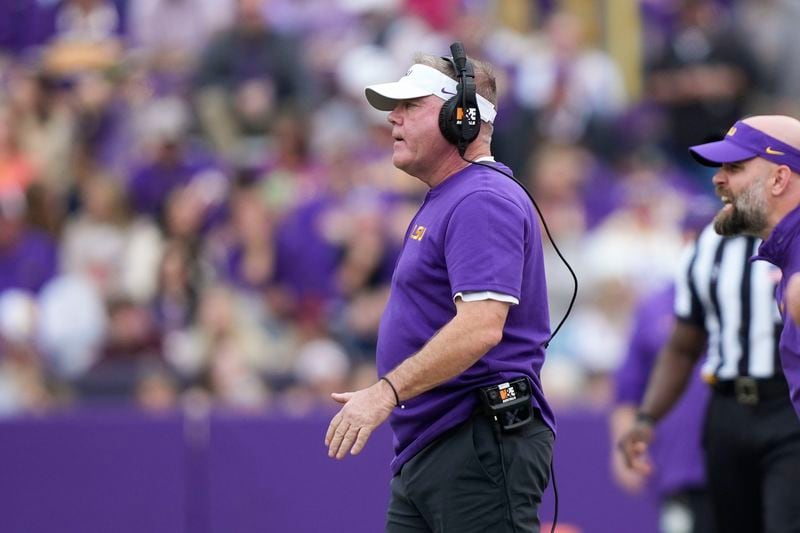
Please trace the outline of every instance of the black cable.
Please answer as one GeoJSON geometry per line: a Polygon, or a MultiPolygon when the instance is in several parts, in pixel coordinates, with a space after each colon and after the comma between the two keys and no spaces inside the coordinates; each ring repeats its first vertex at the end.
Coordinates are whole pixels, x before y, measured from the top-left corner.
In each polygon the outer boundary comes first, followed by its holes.
{"type": "MultiPolygon", "coordinates": [[[[495,417],[495,422],[492,426],[499,447],[500,459],[508,507],[509,519],[512,526],[512,531],[516,533],[515,523],[513,518],[513,514],[511,498],[509,490],[507,473],[505,468],[504,449],[502,442],[502,437],[495,417]]],[[[551,454],[551,460],[549,466],[552,483],[554,498],[554,514],[551,526],[551,533],[555,533],[558,521],[559,503],[557,486],[554,468],[554,463],[553,454],[551,454]]]]}
{"type": "Polygon", "coordinates": [[[554,463],[553,454],[551,454],[550,469],[554,498],[554,515],[552,524],[551,529],[551,533],[555,533],[556,527],[558,520],[559,503],[557,486],[555,474],[554,469],[554,463]]]}
{"type": "MultiPolygon", "coordinates": [[[[553,239],[545,219],[537,203],[525,185],[512,175],[484,162],[472,161],[467,159],[460,153],[462,159],[468,163],[483,166],[499,173],[511,179],[519,185],[525,192],[531,201],[541,221],[550,242],[557,254],[568,270],[573,280],[574,289],[567,310],[548,340],[545,342],[544,347],[547,348],[549,344],[563,325],[570,313],[572,309],[577,296],[578,288],[578,282],[577,277],[574,271],[563,255],[553,239]]],[[[559,504],[557,487],[552,457],[551,455],[550,468],[554,497],[554,516],[551,529],[551,533],[555,533],[558,518],[559,504]]],[[[500,447],[501,461],[503,468],[504,481],[506,479],[505,466],[503,458],[503,449],[499,434],[497,434],[500,447]]],[[[511,506],[507,485],[506,484],[506,494],[511,506]]],[[[512,528],[513,526],[513,518],[512,516],[512,528]]]]}
{"type": "Polygon", "coordinates": [[[502,442],[502,438],[498,424],[497,417],[494,417],[494,423],[492,423],[493,431],[498,445],[500,456],[500,460],[503,477],[503,481],[507,500],[507,506],[508,516],[512,529],[513,533],[516,533],[516,528],[513,516],[513,512],[511,499],[508,480],[505,464],[504,454],[504,450],[502,442]]]}
{"type": "Polygon", "coordinates": [[[561,328],[569,315],[572,309],[577,296],[578,288],[578,282],[577,277],[574,271],[563,255],[553,239],[545,219],[537,203],[525,185],[511,174],[503,171],[485,162],[474,161],[467,159],[461,154],[461,158],[468,163],[483,166],[501,174],[511,179],[519,185],[525,192],[531,201],[541,221],[546,234],[556,253],[568,270],[573,280],[574,289],[567,310],[547,341],[543,344],[546,349],[552,340],[561,328]]]}

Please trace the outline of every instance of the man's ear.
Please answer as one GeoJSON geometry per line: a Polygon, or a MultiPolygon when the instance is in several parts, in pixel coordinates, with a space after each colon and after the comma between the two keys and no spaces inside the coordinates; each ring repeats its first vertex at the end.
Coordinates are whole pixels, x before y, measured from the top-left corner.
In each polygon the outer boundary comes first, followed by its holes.
{"type": "Polygon", "coordinates": [[[774,171],[772,184],[770,190],[773,196],[779,196],[783,194],[789,185],[792,178],[792,170],[786,165],[778,165],[774,171]]]}

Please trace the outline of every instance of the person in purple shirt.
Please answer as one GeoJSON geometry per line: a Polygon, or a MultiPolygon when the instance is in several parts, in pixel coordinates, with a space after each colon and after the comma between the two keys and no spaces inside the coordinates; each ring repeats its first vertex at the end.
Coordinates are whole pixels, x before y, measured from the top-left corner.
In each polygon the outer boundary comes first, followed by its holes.
{"type": "Polygon", "coordinates": [[[790,396],[796,412],[800,415],[800,122],[790,116],[775,115],[750,117],[739,121],[730,128],[723,140],[692,147],[689,151],[703,165],[721,167],[712,180],[724,206],[715,219],[715,230],[722,235],[746,234],[761,237],[763,241],[755,258],[767,261],[781,269],[782,277],[775,294],[784,323],[780,341],[780,357],[790,388],[790,396]]]}
{"type": "MultiPolygon", "coordinates": [[[[684,532],[708,533],[712,532],[710,507],[708,501],[701,443],[701,435],[708,395],[708,388],[701,379],[699,369],[695,366],[687,389],[671,412],[659,422],[657,438],[652,442],[651,455],[654,467],[648,485],[646,476],[627,468],[617,450],[612,450],[612,465],[617,483],[632,493],[639,493],[647,487],[660,502],[660,531],[667,532],[676,531],[674,525],[680,523],[689,525],[684,532]]],[[[615,375],[615,406],[611,416],[611,429],[613,442],[617,442],[635,423],[636,411],[644,396],[648,380],[662,347],[666,344],[675,322],[674,313],[675,287],[671,284],[644,297],[637,308],[626,357],[615,375]]]]}
{"type": "Polygon", "coordinates": [[[431,187],[409,226],[391,283],[391,293],[379,327],[376,360],[380,379],[367,389],[331,395],[344,406],[332,419],[325,438],[329,456],[339,458],[362,451],[372,431],[389,418],[394,437],[393,476],[386,531],[539,532],[538,506],[547,485],[554,438],[554,416],[542,392],[540,373],[550,332],[541,236],[534,209],[523,188],[493,169],[511,172],[491,157],[490,144],[495,113],[496,83],[490,66],[461,56],[462,49],[453,45],[454,59],[418,54],[406,75],[397,82],[369,86],[365,92],[370,105],[386,112],[393,131],[393,164],[431,187]],[[479,389],[491,386],[485,396],[498,405],[520,405],[519,428],[504,414],[496,420],[484,412],[479,389]],[[465,100],[450,97],[462,93],[465,100]]]}
{"type": "Polygon", "coordinates": [[[32,227],[25,222],[27,203],[22,192],[14,189],[0,192],[0,292],[10,289],[22,289],[32,293],[38,293],[47,282],[56,276],[59,268],[57,243],[46,233],[32,227]]]}

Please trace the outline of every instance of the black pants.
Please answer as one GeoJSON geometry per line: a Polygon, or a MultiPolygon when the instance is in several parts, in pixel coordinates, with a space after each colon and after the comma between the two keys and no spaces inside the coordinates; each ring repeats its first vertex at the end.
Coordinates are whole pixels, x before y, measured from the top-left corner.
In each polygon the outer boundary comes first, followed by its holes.
{"type": "Polygon", "coordinates": [[[800,533],[800,424],[788,396],[770,399],[752,406],[740,404],[734,396],[727,396],[714,392],[710,402],[704,435],[708,481],[717,530],[721,533],[800,533]]]}
{"type": "Polygon", "coordinates": [[[489,421],[484,415],[476,415],[428,446],[404,465],[400,473],[391,480],[392,494],[387,516],[386,533],[430,532],[443,533],[474,533],[494,532],[539,533],[538,509],[542,495],[549,481],[549,469],[554,438],[550,429],[538,418],[515,432],[501,434],[503,462],[505,466],[505,477],[501,463],[501,451],[489,421]],[[511,500],[511,512],[509,513],[509,496],[511,500]]]}

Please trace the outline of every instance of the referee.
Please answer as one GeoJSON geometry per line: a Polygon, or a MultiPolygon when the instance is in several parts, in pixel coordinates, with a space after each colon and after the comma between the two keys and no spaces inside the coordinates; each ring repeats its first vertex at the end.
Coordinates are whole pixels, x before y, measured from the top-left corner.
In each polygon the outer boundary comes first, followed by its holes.
{"type": "Polygon", "coordinates": [[[750,261],[761,242],[754,237],[720,237],[710,224],[684,255],[676,284],[675,312],[678,319],[652,373],[634,425],[620,440],[619,446],[629,467],[644,474],[653,470],[646,453],[654,432],[654,424],[668,413],[683,392],[695,364],[707,346],[707,357],[701,371],[712,392],[706,416],[703,438],[708,483],[715,523],[720,533],[784,533],[800,531],[800,496],[795,492],[800,486],[800,426],[789,397],[788,387],[779,362],[778,341],[781,330],[780,318],[773,297],[780,273],[768,263],[750,261]]]}

